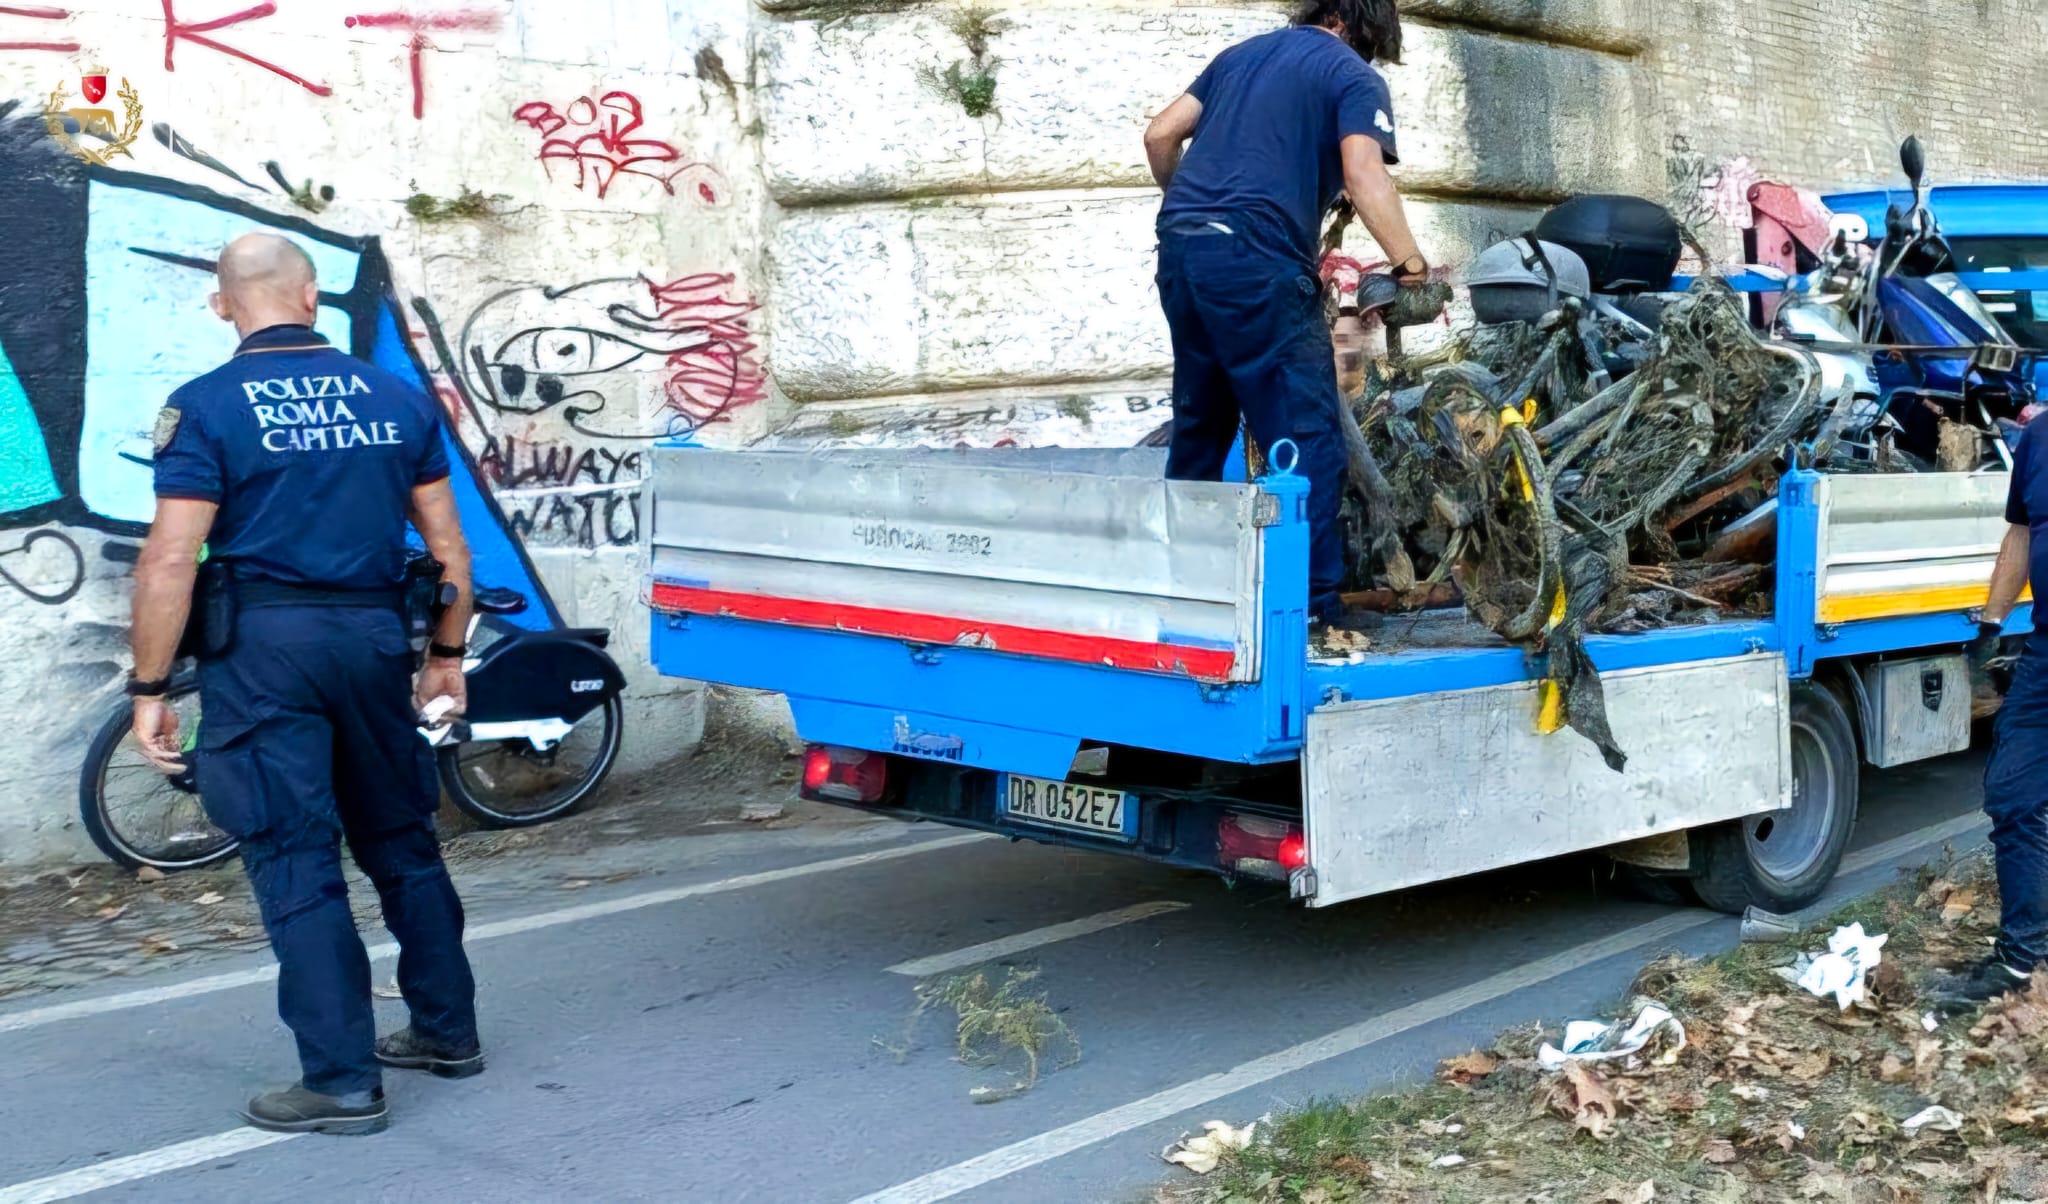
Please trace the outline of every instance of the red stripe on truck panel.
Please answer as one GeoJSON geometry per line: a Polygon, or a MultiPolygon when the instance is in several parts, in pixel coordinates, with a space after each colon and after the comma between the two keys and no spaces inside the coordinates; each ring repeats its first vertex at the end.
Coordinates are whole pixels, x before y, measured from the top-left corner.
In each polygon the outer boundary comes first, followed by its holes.
{"type": "Polygon", "coordinates": [[[1094,636],[1086,636],[910,612],[742,593],[659,582],[652,585],[651,602],[656,609],[754,620],[896,638],[923,644],[969,647],[1119,668],[1180,674],[1211,681],[1228,681],[1235,664],[1234,651],[1094,636]]]}

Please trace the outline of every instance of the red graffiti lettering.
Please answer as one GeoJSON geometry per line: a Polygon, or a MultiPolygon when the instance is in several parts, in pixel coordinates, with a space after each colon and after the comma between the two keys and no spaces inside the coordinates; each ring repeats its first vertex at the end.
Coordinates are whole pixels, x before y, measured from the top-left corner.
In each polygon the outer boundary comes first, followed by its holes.
{"type": "MultiPolygon", "coordinates": [[[[34,20],[64,20],[71,16],[69,10],[49,7],[0,5],[0,16],[14,16],[34,20]]],[[[80,44],[73,42],[47,41],[0,41],[0,50],[31,51],[42,51],[62,53],[71,53],[80,50],[80,44]]]]}
{"type": "Polygon", "coordinates": [[[757,303],[730,294],[736,279],[732,274],[703,273],[660,285],[648,280],[661,328],[671,332],[694,331],[705,335],[707,341],[667,357],[671,375],[665,386],[667,406],[699,427],[728,419],[734,410],[766,399],[767,383],[751,328],[751,316],[760,309],[757,303]]]}
{"type": "Polygon", "coordinates": [[[347,28],[394,29],[407,35],[410,75],[413,97],[413,114],[417,120],[424,118],[424,91],[423,52],[429,49],[440,49],[427,39],[429,33],[444,32],[493,33],[501,27],[501,15],[494,11],[466,9],[441,13],[415,14],[407,11],[360,14],[345,17],[344,24],[347,28]]]}
{"type": "Polygon", "coordinates": [[[221,42],[208,35],[217,30],[269,17],[277,12],[276,6],[268,1],[235,13],[205,21],[186,21],[179,18],[175,10],[176,0],[162,0],[165,29],[165,71],[175,71],[175,49],[180,42],[190,42],[262,68],[293,82],[318,96],[329,96],[333,91],[328,85],[312,82],[276,64],[221,42]]]}
{"type": "Polygon", "coordinates": [[[628,91],[610,91],[597,98],[582,97],[572,102],[564,113],[545,101],[528,102],[514,111],[514,119],[531,127],[545,137],[537,157],[552,176],[552,163],[565,162],[575,165],[578,189],[593,181],[599,198],[605,198],[617,178],[626,174],[654,180],[670,195],[675,195],[677,178],[695,176],[695,193],[706,205],[719,203],[722,176],[708,164],[684,161],[683,152],[672,143],[640,135],[645,122],[641,100],[628,91]]]}

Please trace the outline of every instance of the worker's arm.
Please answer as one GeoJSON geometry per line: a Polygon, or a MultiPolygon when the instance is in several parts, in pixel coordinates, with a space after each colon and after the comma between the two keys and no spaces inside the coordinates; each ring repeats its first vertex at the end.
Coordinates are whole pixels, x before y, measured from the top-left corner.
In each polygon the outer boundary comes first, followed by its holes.
{"type": "Polygon", "coordinates": [[[1968,648],[1971,662],[1981,669],[1997,657],[2001,649],[2004,622],[2009,617],[2029,579],[2031,544],[2030,528],[2026,525],[2009,524],[1993,569],[1989,596],[1981,613],[1977,637],[1968,648]]]}
{"type": "Polygon", "coordinates": [[[1167,187],[1178,170],[1186,142],[1193,137],[1203,110],[1202,102],[1191,94],[1184,94],[1174,101],[1151,122],[1145,135],[1146,152],[1152,174],[1162,190],[1167,187]]]}
{"type": "Polygon", "coordinates": [[[2014,609],[2028,581],[2031,549],[2030,528],[2023,525],[2008,525],[1993,571],[1989,598],[1982,613],[1986,622],[2002,624],[2014,609]]]}
{"type": "MultiPolygon", "coordinates": [[[[450,482],[446,477],[412,488],[409,518],[425,543],[428,551],[443,567],[442,582],[455,585],[458,595],[442,616],[430,639],[437,644],[460,648],[465,642],[473,609],[472,559],[461,526],[450,482]]],[[[415,703],[422,709],[437,697],[448,697],[457,704],[448,716],[459,715],[466,707],[466,689],[461,656],[437,657],[429,652],[416,682],[415,703]]]]}
{"type": "MultiPolygon", "coordinates": [[[[131,618],[131,647],[135,681],[149,683],[168,680],[188,618],[200,552],[207,539],[218,508],[216,503],[193,498],[159,498],[156,515],[136,563],[131,618]]],[[[184,769],[178,746],[177,717],[160,692],[134,699],[133,731],[147,758],[162,771],[173,774],[184,769]]]]}
{"type": "Polygon", "coordinates": [[[1427,276],[1428,266],[1409,227],[1403,203],[1388,170],[1381,144],[1371,136],[1359,134],[1346,137],[1341,145],[1346,195],[1393,268],[1394,275],[1404,283],[1419,283],[1427,276]]]}

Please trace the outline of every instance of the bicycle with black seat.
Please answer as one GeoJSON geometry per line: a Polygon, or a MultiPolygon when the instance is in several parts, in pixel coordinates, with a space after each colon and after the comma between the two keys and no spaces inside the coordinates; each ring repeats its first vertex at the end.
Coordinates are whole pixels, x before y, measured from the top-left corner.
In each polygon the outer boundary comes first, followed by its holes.
{"type": "MultiPolygon", "coordinates": [[[[422,722],[421,735],[434,747],[443,790],[456,806],[487,828],[528,828],[566,815],[591,798],[616,761],[622,736],[624,676],[607,650],[610,632],[602,627],[529,630],[500,621],[526,612],[530,600],[516,589],[476,587],[468,638],[466,715],[450,723],[422,722]]],[[[150,764],[133,738],[131,706],[124,697],[109,710],[86,754],[79,785],[81,821],[94,843],[109,859],[129,869],[151,867],[168,872],[215,864],[235,854],[238,842],[208,820],[193,777],[201,718],[196,668],[188,662],[175,672],[165,700],[178,711],[186,769],[169,777],[150,764]]],[[[415,657],[422,657],[448,591],[432,561],[417,555],[408,567],[408,581],[432,577],[431,604],[407,608],[415,657]]]]}

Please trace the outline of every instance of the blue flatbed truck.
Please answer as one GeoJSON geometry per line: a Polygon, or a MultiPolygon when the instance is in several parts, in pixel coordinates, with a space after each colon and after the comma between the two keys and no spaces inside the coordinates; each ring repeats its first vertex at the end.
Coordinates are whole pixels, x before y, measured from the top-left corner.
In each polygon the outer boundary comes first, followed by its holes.
{"type": "Polygon", "coordinates": [[[1538,733],[1540,667],[1455,611],[1393,617],[1368,651],[1317,657],[1307,639],[1305,481],[1281,472],[1248,484],[1165,482],[1158,451],[727,451],[663,445],[651,454],[647,593],[655,664],[665,674],[785,693],[807,752],[802,794],[870,811],[1277,883],[1311,908],[1559,855],[1599,849],[1638,876],[1678,880],[1711,907],[1790,910],[1817,898],[1835,872],[1855,819],[1860,763],[1886,768],[1967,748],[1974,701],[1965,645],[2003,532],[2004,474],[1826,475],[1796,470],[1781,480],[1772,614],[1588,640],[1627,769],[1616,772],[1576,733],[1538,733]]]}

